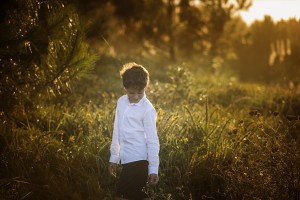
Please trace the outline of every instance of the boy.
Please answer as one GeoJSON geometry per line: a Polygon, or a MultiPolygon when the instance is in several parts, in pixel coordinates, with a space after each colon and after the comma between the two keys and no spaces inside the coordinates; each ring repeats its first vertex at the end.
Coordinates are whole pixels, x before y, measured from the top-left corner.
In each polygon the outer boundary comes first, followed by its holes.
{"type": "Polygon", "coordinates": [[[149,73],[144,67],[135,63],[130,63],[123,65],[120,74],[127,94],[122,96],[118,100],[116,109],[112,140],[110,150],[111,154],[110,158],[109,173],[116,178],[116,168],[118,163],[121,162],[122,166],[119,183],[116,191],[116,195],[115,199],[123,199],[136,200],[147,199],[148,197],[142,190],[146,187],[147,179],[150,185],[154,185],[158,182],[159,152],[159,142],[156,129],[156,111],[150,101],[146,98],[145,91],[149,81],[149,73]]]}

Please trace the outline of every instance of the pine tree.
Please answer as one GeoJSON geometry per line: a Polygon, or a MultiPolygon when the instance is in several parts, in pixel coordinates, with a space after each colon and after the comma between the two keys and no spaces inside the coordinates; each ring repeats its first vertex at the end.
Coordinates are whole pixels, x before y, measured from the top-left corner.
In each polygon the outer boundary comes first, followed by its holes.
{"type": "Polygon", "coordinates": [[[0,73],[0,111],[5,113],[11,111],[14,106],[22,104],[30,103],[38,96],[40,96],[46,92],[53,95],[57,95],[70,88],[70,84],[74,78],[78,78],[93,67],[97,59],[96,55],[90,51],[89,47],[85,41],[83,29],[77,12],[73,6],[62,0],[15,0],[8,3],[3,11],[5,14],[1,16],[0,47],[0,60],[1,64],[0,73]]]}

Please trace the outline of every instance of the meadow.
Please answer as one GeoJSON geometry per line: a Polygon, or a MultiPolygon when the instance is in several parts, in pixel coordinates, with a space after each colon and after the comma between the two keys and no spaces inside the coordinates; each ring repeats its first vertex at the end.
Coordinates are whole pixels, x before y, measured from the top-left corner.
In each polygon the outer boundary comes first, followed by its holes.
{"type": "MultiPolygon", "coordinates": [[[[156,80],[154,76],[147,91],[147,96],[156,108],[158,117],[157,126],[161,146],[160,155],[160,181],[157,186],[145,188],[152,199],[194,199],[300,199],[300,89],[294,87],[270,86],[254,83],[242,83],[232,75],[215,75],[207,73],[192,73],[184,68],[172,67],[167,70],[168,79],[164,80],[156,80]]],[[[108,175],[107,171],[115,105],[118,98],[123,92],[115,69],[116,75],[99,77],[91,75],[75,85],[73,94],[62,94],[51,100],[45,96],[35,103],[31,110],[25,110],[22,105],[15,106],[10,117],[1,113],[0,138],[1,165],[0,199],[62,199],[87,200],[112,199],[116,180],[108,175]],[[82,82],[89,83],[86,87],[78,87],[82,82]]]]}

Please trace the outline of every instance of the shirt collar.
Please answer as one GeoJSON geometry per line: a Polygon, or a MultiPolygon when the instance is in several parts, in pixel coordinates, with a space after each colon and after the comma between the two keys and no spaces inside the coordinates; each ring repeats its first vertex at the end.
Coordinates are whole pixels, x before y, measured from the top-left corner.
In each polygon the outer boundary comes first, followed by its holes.
{"type": "Polygon", "coordinates": [[[145,101],[146,97],[146,93],[144,93],[144,97],[143,95],[142,99],[140,99],[140,101],[136,103],[130,103],[128,96],[129,95],[126,95],[127,97],[128,104],[131,105],[142,106],[142,103],[145,101]]]}

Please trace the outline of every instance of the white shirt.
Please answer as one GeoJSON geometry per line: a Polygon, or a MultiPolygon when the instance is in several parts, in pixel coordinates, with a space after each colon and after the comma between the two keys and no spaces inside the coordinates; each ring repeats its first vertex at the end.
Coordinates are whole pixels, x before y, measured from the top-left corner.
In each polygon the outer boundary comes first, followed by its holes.
{"type": "Polygon", "coordinates": [[[149,164],[148,169],[148,174],[158,174],[159,160],[159,142],[157,134],[156,125],[156,111],[152,104],[146,97],[146,95],[137,103],[130,103],[127,95],[124,95],[118,99],[115,115],[112,142],[110,149],[111,155],[109,161],[113,163],[117,163],[121,162],[123,164],[141,160],[148,160],[149,164]]]}

